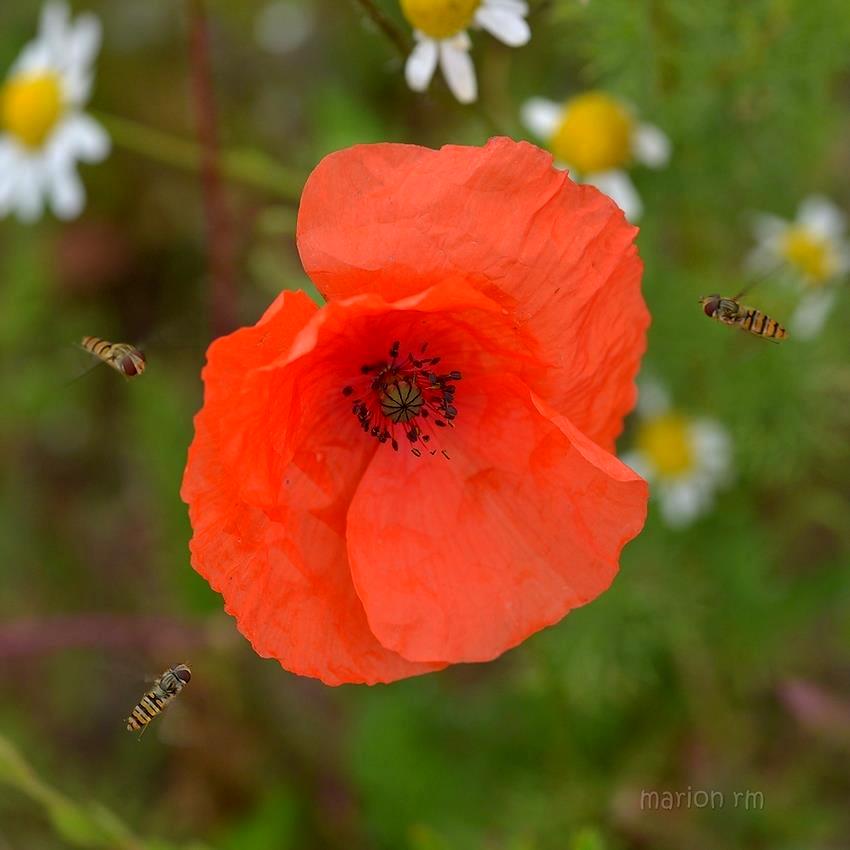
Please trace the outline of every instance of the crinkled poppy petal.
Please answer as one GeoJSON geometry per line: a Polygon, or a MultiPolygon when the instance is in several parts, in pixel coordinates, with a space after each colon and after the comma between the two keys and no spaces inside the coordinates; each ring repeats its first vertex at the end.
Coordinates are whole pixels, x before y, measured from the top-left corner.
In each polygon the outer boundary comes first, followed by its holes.
{"type": "Polygon", "coordinates": [[[553,167],[550,155],[531,145],[499,137],[483,148],[450,146],[437,150],[395,144],[361,145],[328,156],[316,167],[303,192],[298,224],[298,245],[306,271],[330,300],[373,290],[391,300],[409,295],[451,276],[463,278],[508,308],[539,339],[551,368],[532,381],[533,389],[584,433],[610,449],[635,398],[633,382],[644,347],[649,317],[640,293],[641,264],[633,244],[635,232],[612,202],[591,186],[579,186],[553,167]]]}
{"type": "Polygon", "coordinates": [[[199,437],[193,445],[184,496],[189,503],[194,532],[191,548],[193,566],[225,600],[225,610],[236,618],[238,627],[260,656],[274,658],[292,672],[320,679],[327,684],[387,682],[441,668],[444,664],[413,664],[382,646],[368,627],[361,602],[355,594],[348,565],[342,524],[352,479],[350,463],[360,466],[349,450],[325,446],[325,453],[334,457],[324,466],[338,477],[318,481],[307,471],[313,458],[297,458],[284,474],[288,500],[281,500],[275,522],[263,510],[244,503],[230,484],[231,472],[215,468],[217,449],[199,437]],[[322,485],[333,484],[330,493],[322,485]]]}
{"type": "Polygon", "coordinates": [[[345,517],[350,497],[374,448],[359,434],[347,433],[344,419],[339,429],[313,429],[311,442],[292,447],[285,461],[276,460],[277,450],[267,433],[274,420],[278,374],[264,368],[286,351],[316,309],[302,293],[287,293],[270,308],[259,324],[219,340],[211,347],[205,372],[205,406],[195,419],[196,434],[190,450],[181,495],[189,503],[194,535],[190,546],[193,566],[224,597],[226,610],[236,618],[239,628],[261,656],[276,658],[287,669],[334,684],[346,682],[384,682],[440,668],[444,665],[412,663],[381,646],[369,629],[350,577],[345,544],[345,517]]]}
{"type": "Polygon", "coordinates": [[[433,457],[423,464],[377,452],[360,483],[348,513],[348,550],[355,584],[372,628],[382,643],[409,659],[429,658],[452,662],[489,660],[603,592],[614,578],[622,546],[639,532],[646,516],[647,484],[538,399],[516,377],[491,377],[475,399],[466,394],[455,430],[462,444],[453,446],[450,462],[433,457]]]}

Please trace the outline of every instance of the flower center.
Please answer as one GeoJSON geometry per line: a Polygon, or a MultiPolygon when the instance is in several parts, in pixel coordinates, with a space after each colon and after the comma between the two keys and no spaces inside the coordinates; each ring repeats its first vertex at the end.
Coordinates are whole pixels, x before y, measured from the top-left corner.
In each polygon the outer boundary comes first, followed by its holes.
{"type": "Polygon", "coordinates": [[[52,131],[62,114],[64,105],[60,78],[55,74],[47,72],[34,75],[22,75],[7,81],[0,91],[0,125],[26,147],[39,148],[52,131]]]}
{"type": "Polygon", "coordinates": [[[442,39],[450,37],[465,29],[470,25],[481,0],[400,0],[403,14],[413,27],[433,39],[442,39]]]}
{"type": "Polygon", "coordinates": [[[419,414],[424,404],[424,397],[421,390],[416,384],[412,384],[405,380],[397,380],[385,385],[379,395],[381,410],[382,414],[394,424],[405,423],[409,421],[419,414]]]}
{"type": "Polygon", "coordinates": [[[550,147],[555,157],[583,174],[589,174],[627,166],[632,156],[633,120],[628,111],[617,100],[602,92],[589,92],[569,100],[565,105],[561,122],[550,140],[550,147]]]}
{"type": "Polygon", "coordinates": [[[685,474],[693,468],[695,459],[687,419],[677,414],[665,414],[645,420],[640,426],[636,439],[637,448],[644,454],[662,477],[675,477],[685,474]]]}
{"type": "MultiPolygon", "coordinates": [[[[455,384],[462,376],[458,370],[440,374],[434,370],[440,361],[439,357],[423,357],[427,347],[427,342],[420,347],[418,356],[408,353],[405,359],[400,359],[400,342],[396,341],[389,350],[389,359],[360,366],[361,377],[356,384],[345,386],[342,390],[343,397],[353,397],[352,410],[364,431],[382,443],[389,442],[394,450],[398,452],[400,442],[407,441],[417,458],[424,450],[435,456],[437,452],[432,439],[437,430],[452,426],[458,411],[454,406],[455,384]]],[[[447,452],[442,449],[441,454],[448,458],[447,452]]]]}
{"type": "Polygon", "coordinates": [[[826,239],[815,236],[803,227],[791,227],[782,238],[781,252],[785,260],[813,285],[823,284],[833,274],[833,261],[829,243],[826,239]]]}

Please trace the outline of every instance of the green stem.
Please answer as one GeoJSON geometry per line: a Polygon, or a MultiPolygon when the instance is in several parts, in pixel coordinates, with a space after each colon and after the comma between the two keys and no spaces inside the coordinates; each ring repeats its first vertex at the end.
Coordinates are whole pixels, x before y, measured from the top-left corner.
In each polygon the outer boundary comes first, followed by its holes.
{"type": "Polygon", "coordinates": [[[116,850],[150,850],[149,845],[138,837],[113,813],[97,803],[79,803],[66,796],[42,780],[27,762],[6,738],[0,735],[0,785],[10,785],[42,807],[58,835],[66,842],[75,846],[116,850]]]}
{"type": "Polygon", "coordinates": [[[372,0],[354,0],[371,19],[376,26],[388,39],[399,53],[401,60],[405,62],[411,49],[410,43],[407,37],[396,25],[372,0]]]}
{"type": "MultiPolygon", "coordinates": [[[[173,167],[196,172],[200,172],[202,157],[200,147],[195,143],[169,134],[129,119],[97,112],[96,117],[104,126],[117,146],[173,167]]],[[[224,179],[277,195],[291,201],[298,201],[306,178],[301,173],[280,164],[262,152],[251,149],[226,149],[221,151],[220,167],[224,179]]]]}

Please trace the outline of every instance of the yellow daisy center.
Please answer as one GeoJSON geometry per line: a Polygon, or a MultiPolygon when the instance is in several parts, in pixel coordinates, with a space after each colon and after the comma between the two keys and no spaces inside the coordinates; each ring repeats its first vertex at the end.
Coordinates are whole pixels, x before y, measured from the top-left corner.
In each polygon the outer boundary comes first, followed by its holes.
{"type": "Polygon", "coordinates": [[[833,271],[832,254],[829,243],[826,239],[814,235],[803,227],[796,226],[789,229],[783,237],[780,250],[785,260],[813,285],[822,284],[830,277],[833,271]]]}
{"type": "Polygon", "coordinates": [[[403,14],[413,27],[433,39],[442,39],[450,37],[467,28],[470,24],[481,0],[400,0],[403,14]]]}
{"type": "Polygon", "coordinates": [[[673,413],[657,416],[646,420],[640,425],[636,439],[636,447],[651,463],[661,477],[675,477],[685,474],[693,468],[695,460],[688,421],[685,417],[673,413]]]}
{"type": "Polygon", "coordinates": [[[54,128],[62,114],[64,106],[60,79],[54,73],[47,72],[34,75],[23,75],[10,79],[0,90],[0,126],[28,148],[39,148],[54,128]]]}
{"type": "Polygon", "coordinates": [[[602,92],[590,92],[571,99],[566,103],[562,120],[549,142],[554,156],[582,174],[590,174],[627,166],[632,158],[632,139],[634,124],[632,117],[622,104],[612,97],[602,92]]]}

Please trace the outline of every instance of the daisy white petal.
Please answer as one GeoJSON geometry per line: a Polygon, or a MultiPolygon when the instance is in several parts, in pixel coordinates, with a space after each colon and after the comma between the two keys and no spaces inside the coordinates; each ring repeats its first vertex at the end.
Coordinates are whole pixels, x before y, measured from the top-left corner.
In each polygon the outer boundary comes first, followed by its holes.
{"type": "Polygon", "coordinates": [[[826,239],[831,240],[840,238],[846,229],[846,215],[826,197],[819,195],[811,195],[801,203],[798,213],[797,222],[813,235],[826,239]]]}
{"type": "Polygon", "coordinates": [[[450,89],[460,103],[470,103],[475,101],[477,97],[477,84],[474,67],[469,52],[470,43],[467,35],[463,33],[451,39],[440,41],[440,62],[443,74],[450,89]]]}
{"type": "Polygon", "coordinates": [[[748,253],[744,261],[744,267],[748,272],[762,276],[775,271],[780,267],[782,260],[778,244],[774,245],[766,244],[762,243],[757,245],[748,253]]]}
{"type": "Polygon", "coordinates": [[[67,99],[73,105],[77,107],[83,107],[88,101],[91,95],[93,84],[93,78],[91,73],[80,71],[67,71],[63,77],[64,86],[67,99]]]}
{"type": "Polygon", "coordinates": [[[613,170],[586,175],[583,182],[593,185],[605,194],[612,198],[625,214],[627,219],[633,222],[639,219],[643,210],[643,206],[639,196],[629,176],[625,171],[613,170]]]}
{"type": "Polygon", "coordinates": [[[711,504],[711,497],[704,489],[696,479],[685,480],[659,485],[657,489],[659,496],[659,504],[662,515],[669,526],[676,528],[681,528],[689,524],[701,514],[711,504]]]}
{"type": "Polygon", "coordinates": [[[667,135],[659,128],[650,124],[639,124],[633,136],[633,155],[637,161],[651,168],[660,168],[665,166],[669,161],[671,150],[671,144],[667,135]]]}
{"type": "Polygon", "coordinates": [[[13,204],[16,214],[21,221],[31,223],[39,218],[43,212],[42,171],[40,163],[28,157],[22,157],[19,163],[16,176],[15,196],[13,204]]]}
{"type": "Polygon", "coordinates": [[[51,64],[50,52],[45,42],[41,41],[35,41],[25,47],[12,65],[9,72],[9,78],[21,75],[32,75],[50,68],[51,64]]]}
{"type": "Polygon", "coordinates": [[[553,101],[544,98],[534,97],[524,103],[521,109],[521,119],[523,124],[533,134],[542,140],[550,139],[563,119],[563,107],[553,101]]]}
{"type": "Polygon", "coordinates": [[[638,386],[638,397],[636,409],[641,417],[646,418],[657,416],[667,412],[671,407],[671,401],[669,393],[664,385],[655,379],[642,377],[638,386]]]}
{"type": "Polygon", "coordinates": [[[751,226],[756,242],[754,247],[747,256],[744,263],[745,268],[752,273],[763,274],[776,270],[783,263],[782,248],[783,241],[790,227],[788,222],[774,215],[759,213],[752,217],[751,226]]]}
{"type": "Polygon", "coordinates": [[[70,63],[86,67],[90,66],[95,59],[100,48],[102,35],[102,27],[98,17],[90,13],[78,15],[72,30],[68,50],[70,63]]]}
{"type": "Polygon", "coordinates": [[[49,196],[50,206],[57,218],[68,220],[75,218],[79,215],[83,208],[85,200],[85,193],[73,162],[67,160],[51,170],[46,188],[49,196]]]}
{"type": "Polygon", "coordinates": [[[61,59],[63,69],[63,77],[69,101],[75,106],[84,106],[90,97],[93,81],[93,73],[92,64],[100,45],[101,31],[99,19],[89,14],[80,16],[69,34],[69,43],[65,49],[65,54],[61,59]]]}
{"type": "Polygon", "coordinates": [[[60,136],[59,144],[68,149],[72,157],[85,162],[95,163],[103,160],[109,153],[111,146],[110,138],[100,124],[88,115],[83,113],[78,113],[69,117],[59,132],[60,136]]]}
{"type": "Polygon", "coordinates": [[[706,478],[711,482],[712,486],[725,482],[731,470],[731,442],[727,431],[718,423],[711,420],[700,419],[693,423],[691,428],[695,454],[699,465],[707,474],[706,478]]]}
{"type": "Polygon", "coordinates": [[[508,46],[516,47],[524,45],[530,40],[531,34],[530,27],[522,15],[517,14],[513,10],[485,3],[476,10],[475,19],[476,24],[487,31],[496,38],[508,46]]]}
{"type": "Polygon", "coordinates": [[[417,42],[407,59],[405,67],[405,76],[409,87],[415,91],[424,91],[430,83],[437,63],[439,50],[437,41],[417,33],[417,42]]]}
{"type": "Polygon", "coordinates": [[[54,57],[60,57],[67,48],[70,31],[70,11],[67,3],[53,0],[43,5],[39,28],[39,38],[45,42],[54,57]]]}
{"type": "Polygon", "coordinates": [[[18,170],[16,159],[17,154],[13,146],[0,138],[0,218],[5,217],[11,210],[14,204],[16,181],[18,170]]]}
{"type": "Polygon", "coordinates": [[[836,301],[836,294],[834,290],[819,290],[806,293],[801,299],[789,321],[789,329],[792,335],[802,340],[809,340],[815,337],[821,330],[836,301]]]}
{"type": "Polygon", "coordinates": [[[11,182],[14,172],[14,166],[17,153],[14,143],[10,140],[0,135],[0,186],[5,184],[11,182]]]}
{"type": "Polygon", "coordinates": [[[529,4],[524,0],[485,0],[485,5],[489,7],[502,9],[510,11],[517,15],[524,16],[528,15],[529,11],[529,4]]]}
{"type": "Polygon", "coordinates": [[[752,228],[754,236],[757,241],[762,243],[777,244],[787,231],[790,225],[786,220],[774,215],[763,213],[758,213],[752,217],[752,228]]]}

